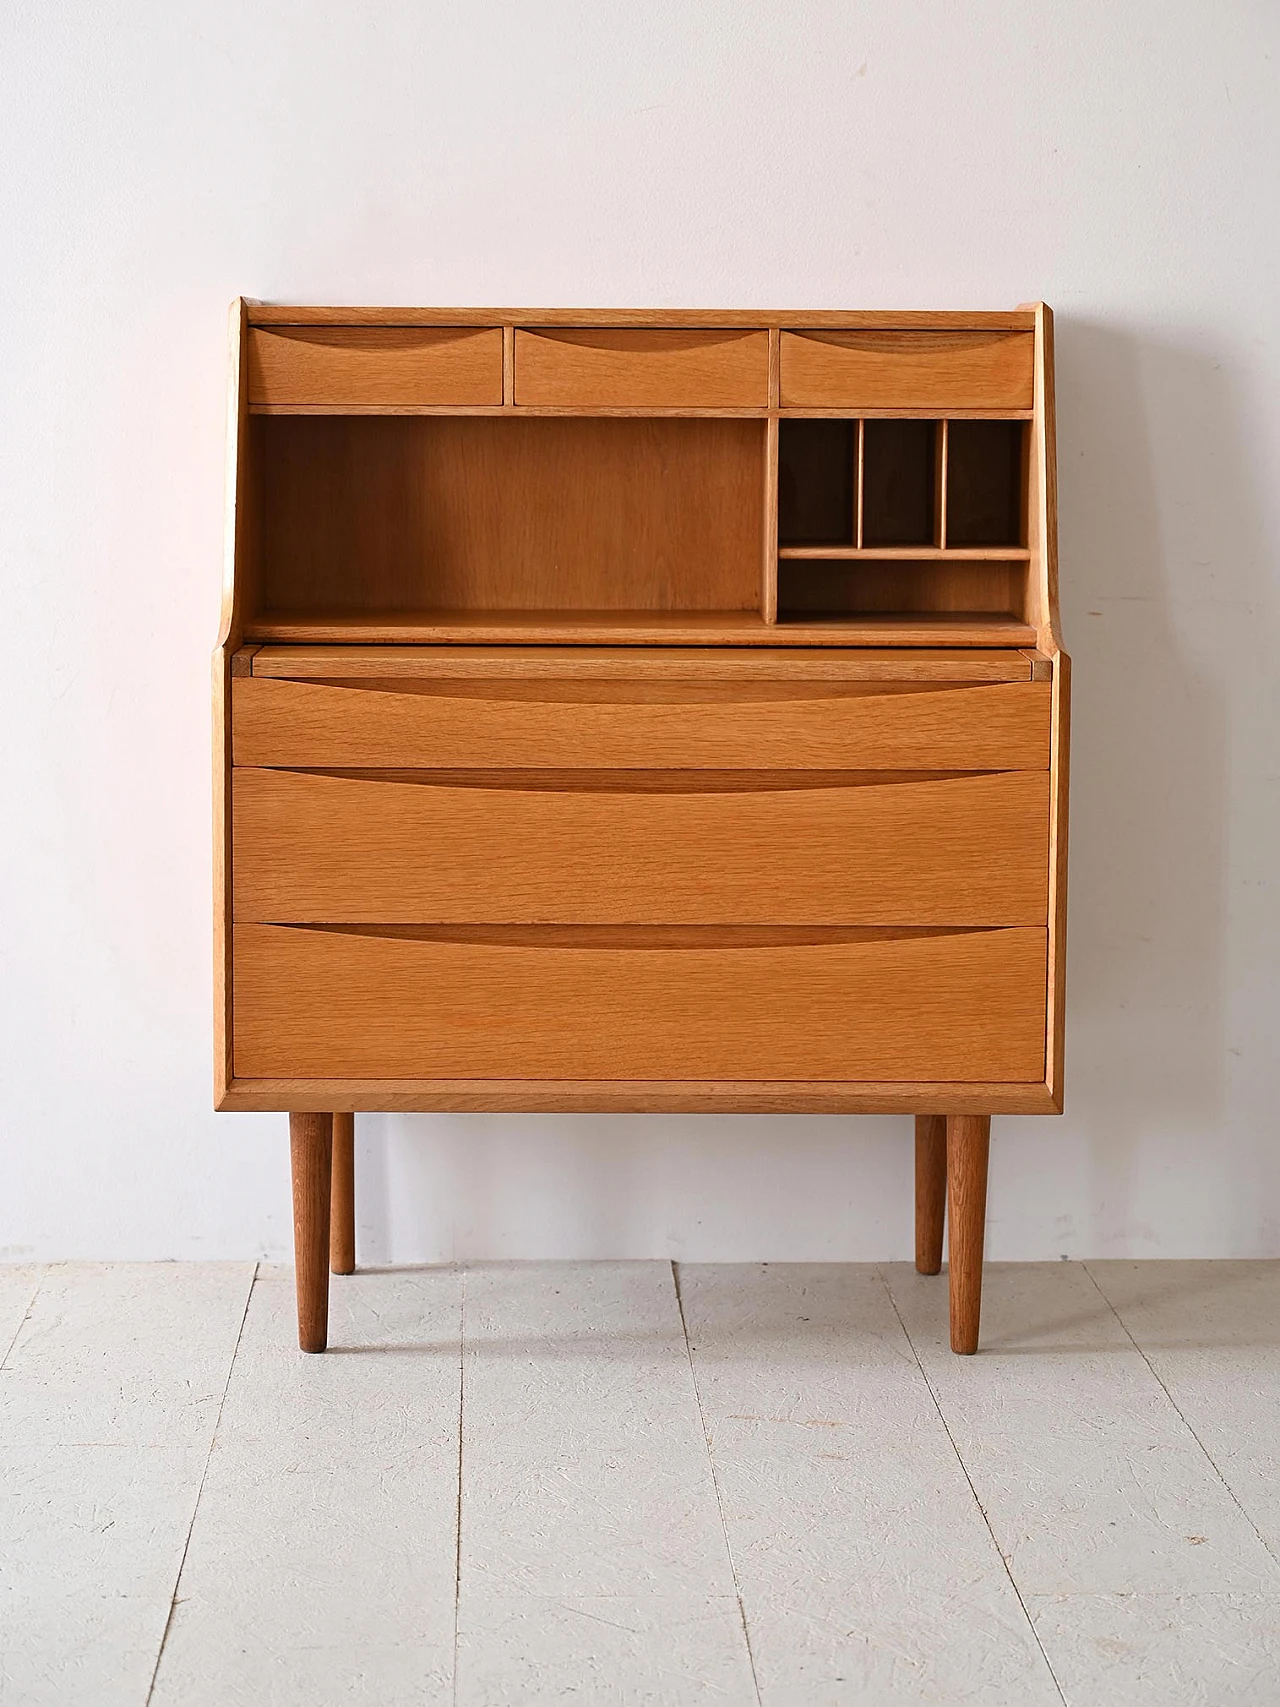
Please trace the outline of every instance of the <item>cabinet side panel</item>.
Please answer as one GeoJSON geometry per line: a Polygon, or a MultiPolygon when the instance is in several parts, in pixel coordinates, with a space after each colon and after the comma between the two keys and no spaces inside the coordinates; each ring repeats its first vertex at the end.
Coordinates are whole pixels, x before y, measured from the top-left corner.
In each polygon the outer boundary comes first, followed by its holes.
{"type": "Polygon", "coordinates": [[[232,1079],[232,1005],[233,1001],[231,767],[231,656],[242,643],[247,571],[246,557],[245,474],[247,463],[246,305],[239,298],[231,307],[229,333],[223,597],[219,637],[212,664],[213,810],[213,952],[214,1084],[215,1106],[223,1105],[232,1079]]]}

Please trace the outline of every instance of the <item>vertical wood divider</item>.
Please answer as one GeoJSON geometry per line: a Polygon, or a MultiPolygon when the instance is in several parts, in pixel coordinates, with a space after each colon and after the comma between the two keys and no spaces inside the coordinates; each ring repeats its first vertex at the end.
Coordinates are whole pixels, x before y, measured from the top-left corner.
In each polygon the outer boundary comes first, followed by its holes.
{"type": "Polygon", "coordinates": [[[775,624],[777,619],[778,585],[778,489],[779,467],[779,420],[776,414],[771,414],[766,424],[764,512],[761,595],[761,612],[765,624],[775,624]]]}
{"type": "Polygon", "coordinates": [[[514,325],[502,325],[503,347],[503,408],[514,408],[514,325]]]}
{"type": "Polygon", "coordinates": [[[865,448],[865,419],[859,418],[856,423],[855,482],[855,545],[858,550],[864,549],[864,474],[865,448]]]}
{"type": "Polygon", "coordinates": [[[949,422],[944,418],[940,423],[939,441],[935,451],[936,467],[935,503],[937,512],[935,520],[935,538],[939,549],[946,549],[947,543],[949,422]]]}
{"type": "Polygon", "coordinates": [[[772,326],[769,330],[768,372],[768,419],[766,425],[764,510],[761,595],[760,604],[762,619],[768,625],[776,625],[778,598],[778,501],[779,465],[780,329],[772,326]]]}

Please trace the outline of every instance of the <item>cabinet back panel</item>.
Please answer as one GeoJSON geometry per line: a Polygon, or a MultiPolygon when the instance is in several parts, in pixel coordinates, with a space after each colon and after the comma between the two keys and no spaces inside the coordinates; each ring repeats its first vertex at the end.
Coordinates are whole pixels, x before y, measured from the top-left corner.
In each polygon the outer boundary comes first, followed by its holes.
{"type": "Polygon", "coordinates": [[[785,420],[780,423],[778,537],[783,545],[853,544],[854,536],[856,425],[855,421],[818,419],[814,420],[785,420]]]}
{"type": "Polygon", "coordinates": [[[252,422],[261,610],[351,614],[445,608],[459,610],[749,610],[757,607],[763,512],[765,429],[760,422],[710,419],[509,419],[497,417],[358,417],[258,416],[252,422]]]}
{"type": "Polygon", "coordinates": [[[916,561],[863,559],[854,561],[795,560],[779,563],[779,611],[784,616],[799,613],[976,613],[1023,618],[1026,595],[1027,566],[1022,562],[923,559],[916,561]]]}
{"type": "Polygon", "coordinates": [[[948,424],[947,543],[953,547],[1017,545],[1024,539],[1024,446],[1027,432],[1022,422],[980,421],[953,421],[948,424]]]}

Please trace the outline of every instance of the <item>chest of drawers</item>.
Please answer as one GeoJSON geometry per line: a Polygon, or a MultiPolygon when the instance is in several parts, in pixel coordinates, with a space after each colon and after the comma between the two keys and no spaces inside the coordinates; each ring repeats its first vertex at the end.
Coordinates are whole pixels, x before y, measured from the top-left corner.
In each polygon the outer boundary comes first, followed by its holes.
{"type": "Polygon", "coordinates": [[[917,1265],[936,1273],[948,1214],[953,1346],[977,1347],[989,1117],[1061,1109],[1068,664],[1057,637],[1051,318],[1043,306],[985,315],[320,310],[237,303],[233,315],[227,578],[215,672],[216,1106],[290,1113],[301,1344],[324,1349],[329,1265],[353,1267],[352,1117],[360,1110],[898,1111],[916,1116],[917,1265]]]}

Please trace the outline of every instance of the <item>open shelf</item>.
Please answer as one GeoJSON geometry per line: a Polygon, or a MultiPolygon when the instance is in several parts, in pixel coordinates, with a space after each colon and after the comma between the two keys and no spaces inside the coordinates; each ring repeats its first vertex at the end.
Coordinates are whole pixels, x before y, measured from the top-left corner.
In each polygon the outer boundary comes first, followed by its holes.
{"type": "Polygon", "coordinates": [[[938,479],[939,426],[931,420],[874,420],[862,422],[862,439],[859,543],[865,547],[888,546],[927,546],[935,543],[935,522],[939,507],[938,479]]]}
{"type": "Polygon", "coordinates": [[[1026,539],[1025,473],[1026,429],[1019,421],[956,421],[946,424],[946,543],[951,547],[1017,546],[1026,539]]]}
{"type": "Polygon", "coordinates": [[[748,646],[931,645],[1021,646],[1035,640],[1026,504],[1030,431],[1021,419],[823,416],[778,419],[776,445],[766,421],[720,415],[536,415],[491,414],[257,414],[249,420],[248,537],[244,635],[257,642],[748,646]]]}
{"type": "Polygon", "coordinates": [[[591,612],[633,623],[636,611],[661,616],[724,612],[759,619],[764,524],[766,427],[759,421],[716,418],[317,416],[255,416],[250,423],[256,502],[253,507],[254,618],[269,611],[290,622],[311,615],[384,623],[422,610],[456,613],[461,621],[508,627],[540,617],[555,625],[561,613],[591,612]]]}

